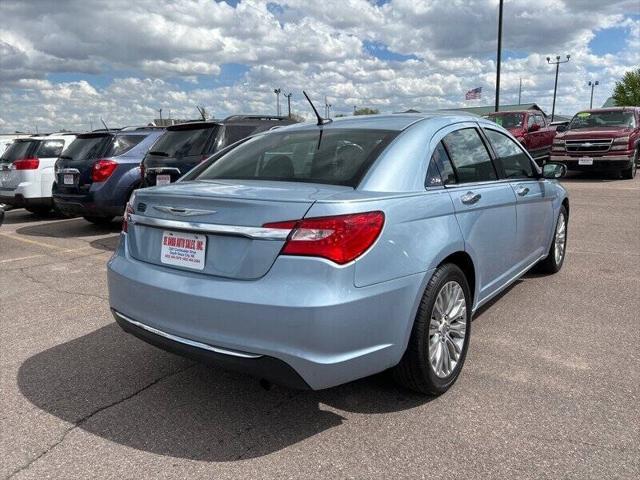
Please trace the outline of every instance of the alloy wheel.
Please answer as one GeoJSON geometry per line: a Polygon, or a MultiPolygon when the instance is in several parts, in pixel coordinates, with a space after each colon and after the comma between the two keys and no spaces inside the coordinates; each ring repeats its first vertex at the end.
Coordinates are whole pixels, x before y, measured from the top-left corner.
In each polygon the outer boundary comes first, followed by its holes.
{"type": "Polygon", "coordinates": [[[554,251],[555,261],[557,265],[560,265],[565,252],[566,240],[566,222],[564,214],[561,213],[559,217],[555,235],[555,246],[554,251]]]}
{"type": "Polygon", "coordinates": [[[460,359],[465,339],[467,323],[467,307],[463,289],[456,281],[448,281],[439,291],[432,311],[429,330],[429,359],[432,370],[438,378],[445,378],[451,375],[460,359]]]}

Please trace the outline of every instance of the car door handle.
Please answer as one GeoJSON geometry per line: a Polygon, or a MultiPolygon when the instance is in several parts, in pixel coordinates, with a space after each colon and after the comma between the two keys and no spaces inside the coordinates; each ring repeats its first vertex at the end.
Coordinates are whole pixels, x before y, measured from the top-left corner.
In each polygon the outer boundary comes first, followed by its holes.
{"type": "Polygon", "coordinates": [[[461,197],[461,201],[463,204],[470,205],[477,203],[481,198],[481,194],[469,191],[464,195],[461,197]]]}
{"type": "Polygon", "coordinates": [[[516,189],[516,191],[517,195],[522,196],[526,196],[529,192],[530,191],[528,187],[520,187],[516,189]]]}

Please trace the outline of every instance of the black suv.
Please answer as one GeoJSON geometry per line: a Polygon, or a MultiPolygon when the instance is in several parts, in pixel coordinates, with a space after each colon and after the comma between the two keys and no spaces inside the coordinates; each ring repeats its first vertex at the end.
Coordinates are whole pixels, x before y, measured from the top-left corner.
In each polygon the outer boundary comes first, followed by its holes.
{"type": "Polygon", "coordinates": [[[219,150],[251,135],[278,127],[292,124],[297,122],[287,117],[258,115],[235,115],[222,120],[190,122],[167,127],[166,132],[158,139],[145,156],[141,166],[143,174],[143,187],[161,185],[174,182],[184,174],[219,150]]]}

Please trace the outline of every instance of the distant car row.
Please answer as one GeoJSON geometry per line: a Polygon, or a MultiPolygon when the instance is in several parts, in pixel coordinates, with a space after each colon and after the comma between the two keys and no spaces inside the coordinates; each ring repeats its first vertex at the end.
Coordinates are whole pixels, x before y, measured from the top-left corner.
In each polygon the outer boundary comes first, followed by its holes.
{"type": "Polygon", "coordinates": [[[608,171],[620,174],[623,178],[630,179],[635,177],[640,155],[640,107],[616,107],[612,108],[589,110],[577,113],[568,124],[550,124],[542,112],[530,110],[513,112],[497,112],[486,116],[511,132],[539,163],[549,160],[565,164],[571,170],[581,170],[608,171]]]}
{"type": "Polygon", "coordinates": [[[27,137],[15,139],[0,157],[0,202],[13,207],[23,207],[32,212],[41,214],[55,208],[64,214],[72,216],[79,215],[94,223],[105,223],[122,214],[126,203],[132,192],[138,188],[171,183],[211,155],[248,136],[295,122],[287,117],[251,115],[235,115],[220,121],[191,122],[167,127],[128,127],[116,130],[101,130],[78,134],[69,133],[27,137]]]}

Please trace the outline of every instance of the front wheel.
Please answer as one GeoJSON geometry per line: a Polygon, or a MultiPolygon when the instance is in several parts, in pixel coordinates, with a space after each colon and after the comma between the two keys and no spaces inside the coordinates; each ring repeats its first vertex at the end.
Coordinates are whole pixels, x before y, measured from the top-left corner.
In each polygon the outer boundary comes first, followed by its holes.
{"type": "Polygon", "coordinates": [[[394,377],[399,383],[408,388],[426,394],[439,395],[447,391],[457,379],[465,360],[469,342],[471,323],[471,296],[466,276],[455,264],[444,264],[436,270],[429,282],[420,304],[406,351],[400,362],[394,369],[394,377]]]}
{"type": "Polygon", "coordinates": [[[562,267],[565,257],[566,249],[568,218],[567,211],[564,205],[562,205],[560,210],[556,224],[556,228],[554,233],[554,237],[549,251],[547,257],[538,264],[537,269],[543,273],[553,274],[558,272],[562,267]]]}
{"type": "Polygon", "coordinates": [[[114,217],[112,216],[105,216],[107,217],[99,216],[84,216],[83,218],[88,221],[94,224],[99,225],[107,225],[111,223],[114,217]]]}
{"type": "Polygon", "coordinates": [[[633,158],[629,167],[628,168],[621,171],[621,175],[623,179],[632,179],[635,177],[637,168],[638,156],[638,152],[637,150],[633,158]]]}

